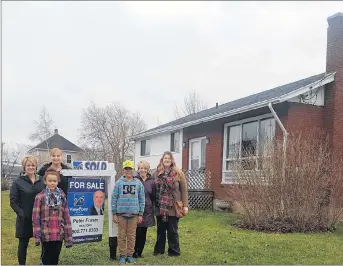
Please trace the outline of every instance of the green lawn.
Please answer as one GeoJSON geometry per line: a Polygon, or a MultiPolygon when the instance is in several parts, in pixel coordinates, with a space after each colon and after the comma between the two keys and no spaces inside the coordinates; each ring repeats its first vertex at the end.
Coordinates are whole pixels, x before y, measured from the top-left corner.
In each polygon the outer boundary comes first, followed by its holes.
{"type": "MultiPolygon", "coordinates": [[[[233,214],[198,211],[191,211],[188,217],[181,220],[179,224],[180,242],[182,255],[178,258],[170,258],[166,255],[156,257],[152,256],[153,247],[156,237],[156,228],[149,229],[146,247],[143,254],[145,258],[137,260],[137,264],[264,264],[343,264],[343,224],[333,233],[317,234],[290,234],[286,235],[276,234],[268,234],[243,230],[230,226],[231,221],[235,218],[233,214]]],[[[102,242],[76,245],[70,249],[63,248],[60,258],[60,264],[115,264],[109,259],[108,232],[107,222],[105,222],[104,235],[104,241],[102,242]]],[[[17,240],[14,236],[15,232],[15,216],[9,205],[9,195],[5,191],[2,195],[1,233],[2,232],[1,264],[17,264],[17,240]]],[[[27,264],[39,264],[40,247],[35,247],[33,241],[29,245],[27,264]]]]}

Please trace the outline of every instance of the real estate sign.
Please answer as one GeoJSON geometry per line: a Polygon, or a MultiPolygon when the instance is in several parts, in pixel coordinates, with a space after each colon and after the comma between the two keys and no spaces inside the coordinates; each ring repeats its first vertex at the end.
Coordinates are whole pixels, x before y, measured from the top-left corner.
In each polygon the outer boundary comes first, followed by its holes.
{"type": "Polygon", "coordinates": [[[101,241],[102,239],[104,220],[105,183],[105,180],[100,178],[74,177],[69,180],[68,189],[68,205],[72,226],[73,243],[77,244],[79,243],[94,242],[101,241]]]}

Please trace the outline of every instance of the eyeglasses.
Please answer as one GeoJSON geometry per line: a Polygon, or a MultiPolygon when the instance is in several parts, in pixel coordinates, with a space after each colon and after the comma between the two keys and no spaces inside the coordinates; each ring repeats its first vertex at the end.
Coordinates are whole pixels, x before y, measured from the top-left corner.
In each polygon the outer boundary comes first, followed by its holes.
{"type": "Polygon", "coordinates": [[[124,170],[131,170],[133,169],[129,167],[125,167],[124,170]]]}

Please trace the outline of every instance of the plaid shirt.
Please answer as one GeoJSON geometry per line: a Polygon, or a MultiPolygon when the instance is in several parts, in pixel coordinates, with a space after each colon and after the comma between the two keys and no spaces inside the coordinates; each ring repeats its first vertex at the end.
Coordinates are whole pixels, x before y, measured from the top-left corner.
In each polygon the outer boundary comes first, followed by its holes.
{"type": "Polygon", "coordinates": [[[59,241],[65,241],[65,246],[72,246],[72,230],[69,212],[65,195],[61,189],[62,199],[62,203],[56,211],[54,208],[47,205],[46,199],[45,190],[44,190],[38,194],[35,199],[34,204],[32,216],[34,233],[34,236],[36,244],[40,244],[40,242],[59,241]]]}

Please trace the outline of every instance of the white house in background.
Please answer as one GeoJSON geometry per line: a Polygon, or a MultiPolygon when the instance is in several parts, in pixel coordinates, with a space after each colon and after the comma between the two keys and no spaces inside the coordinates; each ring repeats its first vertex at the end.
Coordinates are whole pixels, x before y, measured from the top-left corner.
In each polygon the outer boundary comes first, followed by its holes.
{"type": "Polygon", "coordinates": [[[142,160],[146,160],[150,164],[152,169],[156,168],[162,156],[165,151],[171,151],[175,159],[177,166],[182,167],[182,137],[183,133],[182,129],[176,131],[163,133],[155,135],[152,137],[144,137],[135,139],[135,145],[134,160],[135,164],[142,160]]]}

